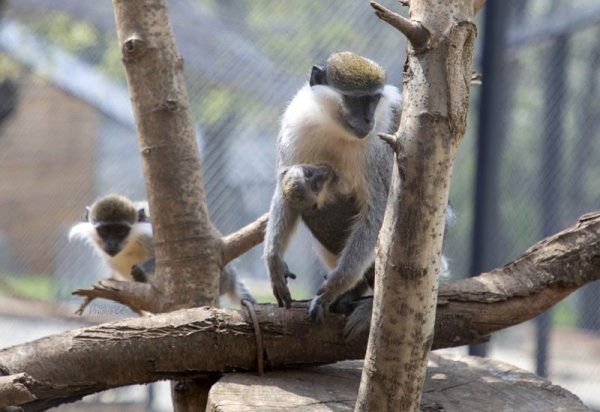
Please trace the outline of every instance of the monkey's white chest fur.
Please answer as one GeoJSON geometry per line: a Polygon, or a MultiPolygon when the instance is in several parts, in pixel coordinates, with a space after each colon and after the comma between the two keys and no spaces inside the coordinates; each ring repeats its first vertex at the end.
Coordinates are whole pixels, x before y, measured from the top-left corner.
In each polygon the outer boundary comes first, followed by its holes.
{"type": "Polygon", "coordinates": [[[107,262],[115,272],[113,276],[117,275],[125,280],[133,280],[131,273],[132,266],[139,264],[144,262],[154,255],[152,240],[152,229],[150,223],[139,223],[133,226],[124,247],[117,255],[111,257],[107,255],[107,262]]]}
{"type": "Polygon", "coordinates": [[[103,257],[113,271],[112,276],[119,280],[133,280],[131,273],[132,266],[143,262],[154,256],[152,237],[152,228],[150,223],[142,222],[138,222],[132,227],[121,251],[112,257],[105,252],[100,245],[102,242],[95,230],[93,225],[87,222],[82,222],[72,227],[69,235],[69,239],[83,239],[93,246],[95,251],[103,257]]]}
{"type": "Polygon", "coordinates": [[[375,115],[375,125],[373,131],[367,136],[361,139],[349,132],[339,121],[342,101],[339,93],[329,87],[319,86],[310,87],[307,83],[295,96],[287,108],[283,116],[280,134],[278,138],[279,156],[279,167],[283,167],[306,163],[311,164],[326,163],[334,166],[339,179],[337,191],[344,194],[354,193],[358,195],[359,200],[366,200],[368,193],[362,193],[365,187],[366,165],[371,150],[381,150],[382,145],[377,136],[378,131],[385,130],[389,125],[391,115],[387,99],[399,99],[398,92],[384,89],[384,93],[375,115]],[[387,96],[394,92],[395,96],[387,96]]]}
{"type": "Polygon", "coordinates": [[[148,259],[154,254],[139,242],[130,242],[123,250],[113,257],[108,257],[107,261],[111,267],[116,272],[112,275],[120,278],[123,280],[133,280],[131,273],[132,266],[142,263],[148,259]]]}
{"type": "Polygon", "coordinates": [[[327,163],[335,168],[339,178],[340,191],[348,193],[359,187],[364,175],[364,141],[353,136],[344,129],[337,120],[339,110],[340,100],[336,93],[326,88],[317,88],[316,92],[309,86],[305,86],[297,94],[288,107],[283,117],[281,132],[279,139],[281,166],[308,163],[312,164],[327,163]]]}

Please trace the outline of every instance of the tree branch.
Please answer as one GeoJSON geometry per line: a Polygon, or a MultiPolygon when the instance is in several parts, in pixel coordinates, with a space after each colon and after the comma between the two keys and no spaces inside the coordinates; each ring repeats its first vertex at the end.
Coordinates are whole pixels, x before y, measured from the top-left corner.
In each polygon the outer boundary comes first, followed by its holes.
{"type": "Polygon", "coordinates": [[[255,246],[261,243],[263,240],[268,219],[268,213],[266,213],[254,221],[238,231],[224,237],[223,238],[222,257],[223,255],[223,265],[240,256],[255,246]]]}
{"type": "Polygon", "coordinates": [[[149,284],[138,282],[122,281],[111,279],[107,279],[99,282],[92,286],[92,289],[79,289],[71,293],[74,295],[85,297],[86,301],[82,305],[78,311],[82,314],[84,309],[93,299],[100,298],[111,300],[127,306],[137,312],[145,311],[155,313],[161,312],[161,306],[158,304],[160,295],[156,289],[149,284]]]}
{"type": "MultiPolygon", "coordinates": [[[[183,59],[177,49],[169,18],[167,0],[151,0],[135,1],[113,0],[117,33],[135,117],[149,206],[152,211],[152,221],[156,267],[155,274],[149,279],[152,285],[160,294],[154,302],[159,312],[204,305],[218,306],[220,273],[223,268],[220,261],[221,237],[210,221],[206,203],[200,164],[200,159],[183,72],[183,59]]],[[[189,404],[201,409],[207,395],[205,382],[188,382],[173,385],[173,390],[182,389],[172,395],[175,412],[194,410],[189,404]]]]}
{"type": "MultiPolygon", "coordinates": [[[[0,373],[11,375],[27,373],[32,380],[25,387],[38,399],[21,405],[26,411],[35,411],[78,399],[85,395],[124,385],[187,377],[213,372],[256,369],[255,333],[250,318],[244,310],[198,308],[141,318],[136,318],[70,331],[9,348],[0,351],[0,373]],[[45,367],[49,364],[62,367],[45,367]]],[[[575,226],[538,243],[508,265],[477,277],[450,283],[440,287],[433,348],[451,347],[485,340],[490,333],[535,317],[579,287],[600,278],[600,212],[584,215],[575,226]]],[[[265,368],[270,369],[336,362],[345,359],[358,359],[364,357],[367,335],[352,342],[343,341],[345,317],[336,313],[328,316],[324,324],[316,325],[307,318],[306,303],[295,303],[292,309],[288,310],[270,305],[256,305],[256,312],[262,335],[265,368]]]]}
{"type": "Polygon", "coordinates": [[[410,20],[388,9],[382,5],[374,1],[370,2],[371,7],[375,10],[375,14],[382,20],[386,22],[404,34],[416,50],[423,48],[427,43],[429,39],[429,34],[426,28],[422,26],[420,22],[410,20]]]}
{"type": "Polygon", "coordinates": [[[431,0],[410,0],[410,21],[371,1],[376,15],[402,32],[409,40],[403,76],[403,105],[400,125],[395,138],[383,137],[395,150],[395,159],[385,214],[376,247],[374,296],[370,334],[355,411],[417,411],[419,407],[426,370],[426,361],[434,339],[437,301],[439,261],[441,255],[445,216],[455,155],[465,130],[468,110],[469,86],[465,80],[471,76],[476,30],[473,20],[473,0],[452,0],[441,3],[431,0]]]}
{"type": "Polygon", "coordinates": [[[444,347],[486,341],[491,333],[533,318],[542,313],[577,289],[590,282],[600,279],[600,212],[594,212],[581,217],[576,225],[541,241],[527,250],[523,255],[505,266],[469,279],[458,280],[441,286],[439,291],[434,346],[440,345],[444,347]],[[455,326],[461,333],[454,333],[455,326]]]}

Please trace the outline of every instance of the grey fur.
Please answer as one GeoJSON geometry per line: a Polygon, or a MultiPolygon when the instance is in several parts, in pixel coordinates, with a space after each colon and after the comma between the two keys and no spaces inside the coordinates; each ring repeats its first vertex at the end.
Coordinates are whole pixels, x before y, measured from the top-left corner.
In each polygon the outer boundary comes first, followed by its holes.
{"type": "Polygon", "coordinates": [[[287,279],[290,273],[282,257],[288,241],[300,216],[327,253],[332,268],[311,304],[310,315],[316,321],[322,320],[331,305],[343,294],[362,281],[364,273],[373,265],[376,240],[382,223],[386,204],[393,161],[392,152],[377,136],[378,132],[395,133],[398,121],[392,117],[399,113],[401,103],[399,91],[390,85],[377,91],[383,95],[377,107],[375,115],[375,125],[366,136],[353,135],[343,122],[350,122],[343,117],[346,112],[341,92],[329,86],[318,85],[312,88],[306,84],[293,99],[283,117],[278,143],[278,167],[280,171],[300,163],[313,164],[326,163],[333,167],[340,181],[328,186],[332,192],[327,203],[316,209],[300,212],[285,202],[280,172],[272,201],[265,239],[265,249],[264,256],[275,296],[279,305],[289,307],[291,303],[291,296],[287,287],[287,279]]]}

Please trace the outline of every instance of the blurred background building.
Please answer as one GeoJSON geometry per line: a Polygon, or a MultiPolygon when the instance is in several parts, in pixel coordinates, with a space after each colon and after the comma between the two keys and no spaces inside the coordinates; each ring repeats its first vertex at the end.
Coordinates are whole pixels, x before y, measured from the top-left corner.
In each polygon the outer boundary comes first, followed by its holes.
{"type": "MultiPolygon", "coordinates": [[[[116,191],[137,199],[146,197],[132,113],[117,42],[111,2],[68,0],[0,0],[0,348],[74,326],[72,317],[64,315],[80,302],[69,294],[109,274],[87,245],[67,243],[68,228],[83,217],[84,207],[103,194],[116,191]],[[15,303],[25,297],[53,302],[53,320],[42,319],[32,303],[27,311],[15,303]]],[[[580,214],[600,209],[600,4],[593,0],[510,0],[498,5],[492,20],[478,17],[479,38],[475,70],[484,73],[484,87],[473,87],[468,130],[456,159],[450,199],[459,219],[446,240],[445,252],[450,259],[453,279],[506,264],[542,238],[575,223],[580,214]],[[486,146],[494,158],[477,157],[486,146]],[[495,54],[484,54],[484,37],[495,54]],[[482,96],[483,88],[495,91],[482,96]]],[[[174,32],[182,55],[202,159],[202,168],[212,220],[223,233],[231,233],[267,211],[274,184],[274,159],[278,122],[286,103],[308,78],[309,68],[335,51],[351,50],[380,62],[388,71],[389,81],[401,87],[405,48],[404,38],[373,15],[367,0],[287,1],[172,0],[169,5],[174,32]]],[[[581,397],[589,406],[600,410],[600,283],[596,282],[573,294],[541,319],[495,334],[487,347],[471,351],[495,357],[544,375],[581,397]]],[[[310,298],[322,272],[305,231],[300,232],[286,257],[292,269],[301,276],[291,285],[295,298],[310,298]]],[[[257,247],[235,263],[258,300],[273,300],[257,247]]],[[[147,403],[156,410],[165,407],[144,388],[95,396],[91,401],[104,400],[147,403]]],[[[126,310],[99,301],[90,308],[92,314],[117,316],[126,310]]],[[[397,10],[397,1],[387,0],[382,3],[397,10]]]]}

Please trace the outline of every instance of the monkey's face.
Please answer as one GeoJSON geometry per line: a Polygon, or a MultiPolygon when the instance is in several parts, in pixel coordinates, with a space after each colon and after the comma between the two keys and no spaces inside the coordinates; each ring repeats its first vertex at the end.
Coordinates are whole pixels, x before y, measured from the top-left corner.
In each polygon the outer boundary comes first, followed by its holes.
{"type": "Polygon", "coordinates": [[[341,123],[346,130],[359,139],[367,137],[374,130],[376,109],[382,94],[385,81],[385,72],[381,66],[369,59],[351,52],[339,52],[331,55],[323,65],[312,67],[309,83],[311,87],[320,86],[329,87],[341,95],[340,110],[341,123]]]}
{"type": "Polygon", "coordinates": [[[98,224],[95,228],[100,240],[100,246],[109,256],[113,257],[122,251],[131,230],[130,224],[119,224],[109,223],[107,224],[98,224]]]}
{"type": "Polygon", "coordinates": [[[378,91],[371,94],[353,95],[344,94],[342,98],[342,107],[341,112],[343,125],[347,130],[360,139],[364,138],[369,135],[375,126],[375,118],[377,106],[382,95],[381,92],[378,91]]]}
{"type": "Polygon", "coordinates": [[[327,185],[335,179],[336,175],[332,167],[326,164],[318,165],[293,165],[282,173],[282,189],[285,200],[292,207],[299,210],[306,210],[320,207],[325,202],[327,195],[327,185]]]}

